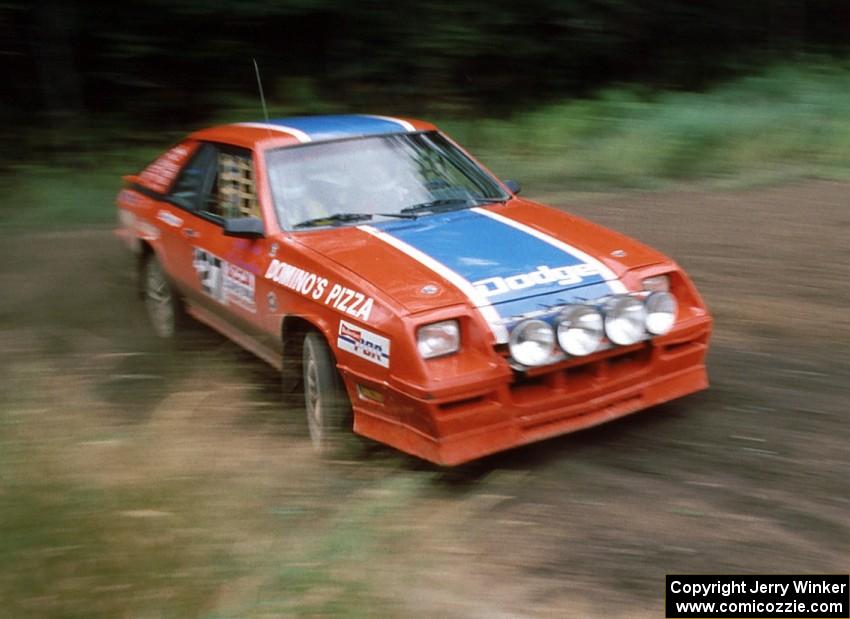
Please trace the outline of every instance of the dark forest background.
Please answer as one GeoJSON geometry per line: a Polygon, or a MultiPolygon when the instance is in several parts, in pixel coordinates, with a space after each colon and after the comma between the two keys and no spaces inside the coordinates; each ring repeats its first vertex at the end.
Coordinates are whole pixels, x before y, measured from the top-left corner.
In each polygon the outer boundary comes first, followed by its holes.
{"type": "Polygon", "coordinates": [[[840,0],[545,0],[466,2],[439,0],[400,0],[396,2],[323,0],[212,2],[205,0],[172,0],[63,2],[54,0],[38,3],[7,1],[1,4],[0,51],[5,79],[1,108],[6,127],[25,128],[45,121],[91,123],[110,118],[143,126],[176,126],[201,122],[232,93],[255,94],[256,88],[251,59],[257,57],[271,101],[309,111],[311,97],[342,109],[421,114],[446,109],[483,115],[503,115],[550,100],[583,94],[611,83],[636,82],[649,88],[700,89],[717,80],[790,55],[815,52],[833,54],[847,49],[850,3],[840,0]]]}
{"type": "Polygon", "coordinates": [[[795,178],[844,178],[850,168],[850,4],[843,0],[492,0],[484,3],[443,0],[360,1],[316,0],[213,2],[209,0],[43,1],[0,0],[0,68],[4,77],[0,103],[0,176],[14,183],[18,206],[0,205],[0,220],[36,223],[105,221],[121,175],[135,171],[189,130],[214,123],[262,119],[252,59],[259,63],[271,115],[355,112],[423,117],[436,122],[500,174],[521,179],[530,190],[645,188],[712,179],[734,184],[764,183],[795,178]]]}

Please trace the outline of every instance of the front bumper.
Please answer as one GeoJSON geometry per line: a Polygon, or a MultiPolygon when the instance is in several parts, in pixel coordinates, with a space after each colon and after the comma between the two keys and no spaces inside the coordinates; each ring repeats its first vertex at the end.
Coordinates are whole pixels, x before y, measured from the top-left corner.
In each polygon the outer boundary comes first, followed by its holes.
{"type": "MultiPolygon", "coordinates": [[[[526,374],[516,373],[500,384],[470,384],[463,393],[440,399],[425,399],[389,389],[383,403],[352,397],[355,416],[354,429],[357,433],[391,445],[403,451],[441,465],[456,465],[507,449],[600,424],[706,388],[708,381],[704,363],[712,321],[706,316],[681,324],[669,334],[633,346],[616,348],[584,358],[570,360],[526,374]]],[[[357,394],[357,387],[348,389],[352,396],[357,394]]]]}

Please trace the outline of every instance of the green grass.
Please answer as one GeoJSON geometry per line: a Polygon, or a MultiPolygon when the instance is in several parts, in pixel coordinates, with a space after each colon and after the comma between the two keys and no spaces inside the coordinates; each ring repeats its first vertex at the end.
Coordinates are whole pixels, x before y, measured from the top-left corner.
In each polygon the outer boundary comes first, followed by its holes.
{"type": "Polygon", "coordinates": [[[519,179],[530,188],[596,190],[663,187],[682,183],[706,182],[723,186],[744,186],[808,178],[850,179],[850,69],[836,65],[779,67],[755,76],[738,79],[705,93],[660,92],[647,94],[628,89],[605,91],[591,99],[571,101],[518,115],[508,120],[447,121],[440,124],[478,154],[500,176],[519,179]]]}
{"type": "MultiPolygon", "coordinates": [[[[404,541],[401,536],[411,517],[410,511],[431,475],[413,472],[335,477],[333,472],[301,467],[310,477],[278,480],[273,486],[255,470],[235,471],[234,460],[227,460],[228,434],[220,436],[215,450],[195,452],[194,461],[204,457],[207,466],[200,468],[171,463],[146,471],[138,469],[169,450],[149,425],[113,426],[90,411],[80,412],[75,398],[65,398],[66,406],[57,406],[55,397],[73,384],[37,388],[35,378],[50,375],[53,364],[25,362],[6,373],[7,396],[0,395],[0,599],[4,600],[1,617],[85,617],[89,619],[120,617],[228,618],[325,616],[359,618],[400,616],[390,595],[381,589],[380,562],[404,541]],[[88,466],[85,452],[102,453],[105,448],[118,456],[107,468],[88,466]],[[231,464],[226,469],[215,465],[221,457],[231,464]]],[[[198,439],[169,426],[167,441],[181,451],[198,439]]]]}
{"type": "Polygon", "coordinates": [[[110,224],[115,221],[115,198],[121,187],[123,175],[136,173],[178,138],[174,136],[165,136],[161,145],[138,146],[87,151],[68,158],[56,157],[69,163],[28,163],[15,166],[11,174],[0,177],[10,190],[6,199],[0,203],[0,225],[59,229],[72,225],[110,224]]]}
{"type": "MultiPolygon", "coordinates": [[[[850,179],[850,65],[833,62],[782,66],[720,85],[706,93],[645,92],[635,88],[611,89],[586,99],[568,101],[517,114],[510,119],[436,118],[438,125],[467,147],[500,176],[520,180],[530,195],[540,191],[608,191],[626,189],[654,189],[693,183],[724,187],[760,185],[810,178],[850,179]]],[[[129,148],[90,139],[83,157],[76,157],[74,166],[20,165],[5,181],[13,198],[0,205],[0,223],[47,227],[112,222],[114,214],[113,203],[122,174],[135,172],[178,136],[164,135],[141,146],[137,135],[129,148]]],[[[223,122],[257,116],[255,101],[228,99],[210,122],[223,122]]],[[[309,107],[318,112],[331,108],[314,104],[309,107]]]]}

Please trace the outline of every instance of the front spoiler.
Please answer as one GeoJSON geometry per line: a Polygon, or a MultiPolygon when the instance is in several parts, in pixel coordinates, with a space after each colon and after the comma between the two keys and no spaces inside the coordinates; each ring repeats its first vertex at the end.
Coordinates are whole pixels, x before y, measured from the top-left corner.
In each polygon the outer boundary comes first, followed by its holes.
{"type": "Polygon", "coordinates": [[[707,317],[623,355],[625,363],[614,357],[558,370],[535,385],[518,386],[517,382],[501,385],[485,394],[471,384],[468,398],[459,398],[452,402],[432,402],[395,393],[386,401],[393,414],[360,400],[354,400],[355,432],[439,465],[452,466],[533,442],[595,426],[707,388],[708,380],[704,363],[711,322],[707,317]]]}

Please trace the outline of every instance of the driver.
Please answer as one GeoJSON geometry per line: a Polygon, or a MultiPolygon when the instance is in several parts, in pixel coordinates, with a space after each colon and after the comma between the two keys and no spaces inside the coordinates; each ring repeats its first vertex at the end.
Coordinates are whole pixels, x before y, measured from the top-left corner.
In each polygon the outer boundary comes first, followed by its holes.
{"type": "Polygon", "coordinates": [[[386,212],[395,212],[410,203],[410,187],[416,184],[411,182],[410,171],[392,157],[376,157],[362,168],[364,172],[368,169],[368,176],[364,175],[367,182],[360,183],[359,199],[362,211],[375,213],[386,212]]]}
{"type": "Polygon", "coordinates": [[[294,166],[281,166],[273,170],[275,184],[279,189],[279,193],[283,201],[281,208],[285,219],[291,226],[300,222],[329,215],[330,210],[324,207],[321,200],[317,196],[307,176],[294,166]]]}

